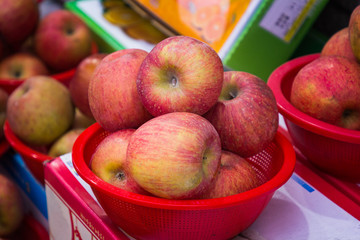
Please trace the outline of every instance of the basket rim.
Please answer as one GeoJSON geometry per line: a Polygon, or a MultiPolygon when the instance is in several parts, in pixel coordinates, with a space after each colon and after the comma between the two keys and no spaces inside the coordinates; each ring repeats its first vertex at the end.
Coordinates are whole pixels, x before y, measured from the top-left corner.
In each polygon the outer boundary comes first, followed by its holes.
{"type": "Polygon", "coordinates": [[[3,127],[4,131],[4,134],[6,139],[12,148],[17,151],[20,155],[25,156],[32,159],[33,160],[40,163],[53,158],[49,156],[39,152],[31,148],[22,142],[14,133],[11,129],[8,120],[6,120],[3,127]]]}
{"type": "Polygon", "coordinates": [[[360,131],[348,129],[333,125],[322,121],[312,117],[302,112],[296,108],[287,100],[282,91],[281,86],[284,80],[287,73],[295,68],[299,68],[303,66],[320,57],[322,55],[319,53],[314,53],[298,57],[293,59],[289,61],[284,63],[274,70],[271,74],[267,82],[269,86],[272,90],[276,99],[279,112],[284,116],[285,120],[288,120],[301,127],[307,130],[323,136],[342,141],[359,144],[360,142],[360,131]]]}
{"type": "Polygon", "coordinates": [[[172,200],[142,195],[126,191],[116,187],[104,181],[96,176],[85,162],[82,154],[86,145],[86,140],[95,133],[104,131],[98,123],[94,123],[80,134],[73,146],[72,157],[72,161],[75,169],[81,178],[90,185],[91,188],[107,195],[130,203],[153,208],[180,210],[199,210],[220,208],[237,205],[241,202],[252,201],[250,200],[262,196],[265,194],[271,194],[284,184],[292,175],[295,167],[296,157],[294,149],[289,140],[282,134],[278,130],[273,141],[282,148],[284,162],[277,174],[273,178],[261,185],[251,190],[238,194],[226,197],[212,199],[178,200],[172,200]]]}

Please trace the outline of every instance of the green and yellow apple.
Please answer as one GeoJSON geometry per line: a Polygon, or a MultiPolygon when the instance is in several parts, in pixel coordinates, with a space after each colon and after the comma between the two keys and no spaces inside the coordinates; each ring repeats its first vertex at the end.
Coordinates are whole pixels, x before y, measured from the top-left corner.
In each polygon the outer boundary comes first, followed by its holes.
{"type": "Polygon", "coordinates": [[[113,132],[102,140],[96,148],[91,158],[90,165],[92,171],[96,175],[103,180],[115,186],[130,192],[146,195],[150,195],[136,183],[128,173],[125,163],[126,159],[126,154],[129,140],[133,133],[134,133],[135,129],[124,129],[113,132]]]}
{"type": "Polygon", "coordinates": [[[6,237],[14,233],[21,225],[24,218],[25,211],[25,207],[21,193],[19,189],[13,180],[6,175],[2,173],[0,175],[0,234],[0,238],[6,237]]]}
{"type": "Polygon", "coordinates": [[[219,170],[212,184],[209,188],[209,190],[201,197],[205,199],[225,197],[241,193],[255,188],[260,185],[260,182],[255,171],[247,160],[234,153],[227,151],[223,150],[221,156],[221,162],[219,170]]]}
{"type": "Polygon", "coordinates": [[[111,53],[102,60],[96,68],[90,81],[88,92],[89,105],[94,118],[105,130],[112,131],[116,131],[125,128],[137,128],[152,117],[143,106],[137,91],[136,84],[137,73],[141,64],[148,53],[146,51],[138,49],[123,49],[111,53]]]}
{"type": "Polygon", "coordinates": [[[38,75],[48,75],[49,73],[47,67],[41,59],[34,55],[27,53],[18,52],[11,55],[3,59],[0,63],[0,79],[6,79],[23,80],[30,77],[38,75]]]}
{"type": "Polygon", "coordinates": [[[309,63],[300,70],[295,77],[292,85],[292,89],[290,95],[290,101],[296,108],[312,117],[331,124],[345,128],[356,130],[360,130],[360,67],[357,62],[348,59],[343,57],[335,56],[323,56],[309,63]]]}
{"type": "Polygon", "coordinates": [[[78,129],[71,129],[66,132],[51,145],[48,152],[48,155],[54,158],[71,152],[73,147],[74,143],[79,135],[85,130],[81,128],[76,128],[78,129]]]}
{"type": "Polygon", "coordinates": [[[133,178],[142,188],[156,196],[169,199],[188,199],[197,198],[204,193],[208,189],[218,170],[220,165],[221,145],[219,136],[214,127],[204,118],[197,114],[186,112],[173,112],[156,117],[148,121],[142,125],[134,132],[129,141],[126,159],[126,167],[133,178]]]}
{"type": "Polygon", "coordinates": [[[0,17],[0,35],[7,44],[11,46],[14,50],[18,49],[21,45],[28,37],[34,33],[38,24],[39,18],[39,10],[38,1],[34,0],[1,0],[0,17]]]}
{"type": "Polygon", "coordinates": [[[83,113],[87,116],[93,118],[89,104],[88,95],[89,82],[93,74],[95,69],[101,61],[107,54],[103,53],[94,53],[85,58],[81,61],[77,67],[73,77],[70,81],[69,86],[70,93],[73,100],[75,106],[83,113]]]}
{"type": "Polygon", "coordinates": [[[40,21],[34,37],[35,50],[37,54],[49,67],[51,69],[58,72],[68,70],[77,66],[83,59],[91,54],[92,48],[92,37],[89,29],[82,19],[73,13],[64,9],[60,9],[51,12],[44,17],[40,21]]]}
{"type": "Polygon", "coordinates": [[[75,114],[71,129],[82,128],[86,129],[87,128],[96,122],[94,118],[90,117],[89,117],[84,114],[76,107],[75,108],[75,114]]]}
{"type": "Polygon", "coordinates": [[[203,116],[207,119],[214,125],[220,136],[223,149],[236,153],[242,157],[246,158],[256,154],[265,148],[274,138],[278,128],[278,113],[277,104],[273,93],[269,86],[261,79],[254,75],[246,72],[238,71],[228,71],[224,73],[224,81],[220,97],[217,103],[203,116]]]}
{"type": "Polygon", "coordinates": [[[11,129],[18,138],[30,145],[36,146],[49,145],[66,132],[71,126],[74,119],[74,108],[69,91],[63,84],[51,77],[47,76],[35,76],[25,80],[23,83],[12,92],[8,99],[6,116],[11,129]]]}
{"type": "Polygon", "coordinates": [[[205,43],[190,37],[184,36],[173,36],[165,39],[157,44],[149,53],[144,60],[139,70],[137,81],[137,88],[142,101],[146,109],[154,116],[158,116],[167,113],[179,111],[180,112],[191,112],[201,115],[208,111],[217,101],[220,94],[223,81],[223,65],[221,60],[215,50],[205,43]]]}

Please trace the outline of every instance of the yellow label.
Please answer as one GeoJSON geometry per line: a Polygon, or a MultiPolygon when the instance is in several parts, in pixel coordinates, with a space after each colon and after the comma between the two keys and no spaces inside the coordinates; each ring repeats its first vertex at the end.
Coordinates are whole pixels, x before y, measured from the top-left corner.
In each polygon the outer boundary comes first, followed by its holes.
{"type": "Polygon", "coordinates": [[[180,34],[192,37],[208,43],[213,48],[217,51],[219,51],[250,4],[251,0],[136,0],[141,4],[165,22],[180,34]]]}

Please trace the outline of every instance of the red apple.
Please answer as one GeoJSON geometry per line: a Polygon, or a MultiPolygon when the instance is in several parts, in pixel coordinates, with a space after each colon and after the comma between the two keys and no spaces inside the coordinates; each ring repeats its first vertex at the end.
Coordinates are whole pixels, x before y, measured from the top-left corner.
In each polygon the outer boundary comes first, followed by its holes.
{"type": "Polygon", "coordinates": [[[231,151],[238,154],[242,157],[249,157],[256,154],[265,148],[273,139],[276,133],[278,126],[278,113],[276,100],[270,87],[262,80],[256,76],[246,72],[236,71],[229,71],[224,73],[224,81],[221,94],[215,106],[208,112],[204,115],[214,126],[218,132],[220,136],[223,149],[231,151]]]}
{"type": "Polygon", "coordinates": [[[25,80],[23,83],[12,92],[8,99],[6,117],[11,129],[17,137],[29,145],[36,146],[49,145],[62,135],[71,127],[74,117],[74,108],[69,91],[64,85],[52,77],[46,76],[35,76],[25,80]]]}
{"type": "Polygon", "coordinates": [[[23,53],[19,52],[11,55],[4,59],[0,63],[0,79],[6,79],[23,80],[30,77],[38,75],[48,75],[49,72],[45,64],[37,56],[27,53],[23,53]]]}
{"type": "Polygon", "coordinates": [[[137,81],[137,87],[142,101],[147,110],[154,116],[158,116],[163,114],[177,111],[192,112],[201,115],[208,111],[217,101],[220,94],[223,80],[223,64],[217,53],[208,45],[203,42],[187,36],[177,36],[167,38],[156,45],[149,53],[144,60],[139,70],[137,81]]]}
{"type": "Polygon", "coordinates": [[[146,51],[138,49],[125,49],[111,53],[102,60],[95,70],[89,84],[88,95],[90,109],[95,119],[105,130],[112,131],[116,131],[125,128],[136,128],[152,117],[143,106],[137,91],[136,84],[136,79],[138,70],[147,53],[146,51]]]}
{"type": "Polygon", "coordinates": [[[83,128],[78,128],[76,129],[71,129],[66,132],[55,141],[50,147],[48,151],[48,155],[55,158],[56,157],[72,152],[72,148],[77,138],[84,130],[83,128]]]}
{"type": "Polygon", "coordinates": [[[107,54],[103,53],[94,53],[85,58],[81,61],[77,67],[74,75],[69,84],[69,88],[71,96],[76,107],[83,113],[87,116],[93,118],[93,116],[89,105],[88,94],[88,88],[90,80],[93,74],[95,69],[101,61],[107,54]]]}
{"type": "Polygon", "coordinates": [[[297,74],[294,79],[290,96],[291,103],[299,110],[315,118],[331,124],[350,129],[360,130],[360,68],[357,63],[346,58],[337,56],[322,56],[303,67],[297,74]]]}
{"type": "Polygon", "coordinates": [[[187,199],[196,198],[205,192],[210,185],[219,168],[221,151],[221,145],[219,137],[215,129],[206,119],[199,115],[187,112],[175,112],[159,116],[148,121],[141,126],[134,132],[129,141],[127,153],[126,167],[133,178],[142,188],[156,196],[169,199],[187,199]]]}
{"type": "Polygon", "coordinates": [[[128,191],[136,193],[146,195],[150,195],[136,183],[128,173],[125,168],[126,154],[127,149],[129,140],[135,129],[123,129],[112,133],[105,138],[96,148],[91,158],[91,169],[94,173],[96,175],[103,180],[115,186],[128,191]]]}
{"type": "Polygon", "coordinates": [[[0,225],[0,238],[5,237],[15,232],[20,226],[23,220],[25,211],[24,203],[19,189],[12,179],[11,179],[6,175],[0,173],[0,220],[1,218],[0,225]]]}
{"type": "Polygon", "coordinates": [[[64,71],[76,67],[83,59],[91,54],[92,48],[91,50],[92,39],[91,32],[85,23],[76,14],[64,9],[60,9],[51,12],[43,18],[41,20],[35,34],[34,41],[36,54],[53,70],[56,71],[64,71]]]}
{"type": "Polygon", "coordinates": [[[255,171],[247,160],[234,153],[227,151],[222,151],[220,168],[212,184],[209,188],[209,191],[205,193],[202,197],[206,199],[211,198],[217,198],[229,196],[247,191],[252,189],[260,185],[260,182],[255,171]]]}
{"type": "Polygon", "coordinates": [[[321,53],[322,56],[336,55],[337,56],[343,56],[355,61],[356,61],[356,58],[353,52],[350,42],[349,31],[348,27],[347,27],[340,30],[331,36],[327,41],[323,47],[321,53]]]}
{"type": "Polygon", "coordinates": [[[34,33],[39,21],[39,9],[37,1],[33,0],[1,0],[0,17],[0,34],[5,42],[11,46],[16,50],[28,37],[34,33]]]}

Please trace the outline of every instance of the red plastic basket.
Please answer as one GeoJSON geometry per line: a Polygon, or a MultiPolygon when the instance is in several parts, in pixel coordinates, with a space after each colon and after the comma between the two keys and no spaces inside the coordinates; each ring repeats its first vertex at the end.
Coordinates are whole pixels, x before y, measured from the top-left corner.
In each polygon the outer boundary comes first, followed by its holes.
{"type": "Polygon", "coordinates": [[[102,129],[99,124],[95,123],[84,131],[77,139],[73,147],[72,155],[74,167],[78,173],[91,187],[100,204],[112,221],[130,235],[137,239],[228,239],[240,233],[254,222],[272,197],[274,192],[288,180],[293,173],[296,159],[294,150],[291,144],[283,135],[278,132],[273,142],[263,151],[255,156],[248,159],[252,164],[263,184],[256,188],[243,193],[227,197],[213,199],[191,200],[171,200],[141,195],[125,191],[115,187],[97,177],[89,168],[89,162],[96,147],[109,133],[102,129]]]}
{"type": "Polygon", "coordinates": [[[294,107],[289,101],[293,79],[301,68],[317,58],[321,55],[317,53],[304,56],[291,60],[278,67],[270,76],[268,80],[268,84],[273,91],[276,98],[279,111],[283,116],[294,146],[298,148],[307,159],[321,170],[334,176],[353,181],[360,182],[360,131],[352,130],[347,129],[332,125],[309,116],[294,107]]]}
{"type": "MultiPolygon", "coordinates": [[[[0,79],[0,88],[4,89],[8,94],[10,94],[20,85],[24,82],[24,80],[8,79],[0,79]]],[[[70,82],[76,71],[76,68],[75,68],[62,72],[50,75],[52,77],[56,79],[63,84],[68,87],[70,82]]],[[[96,53],[98,52],[98,48],[96,44],[94,42],[92,45],[92,53],[96,53]]]]}
{"type": "Polygon", "coordinates": [[[49,156],[33,149],[28,146],[19,139],[13,132],[10,127],[9,123],[5,120],[4,129],[4,133],[5,137],[10,145],[22,158],[32,174],[40,183],[44,184],[44,170],[43,163],[44,161],[52,159],[53,158],[49,156]]]}

